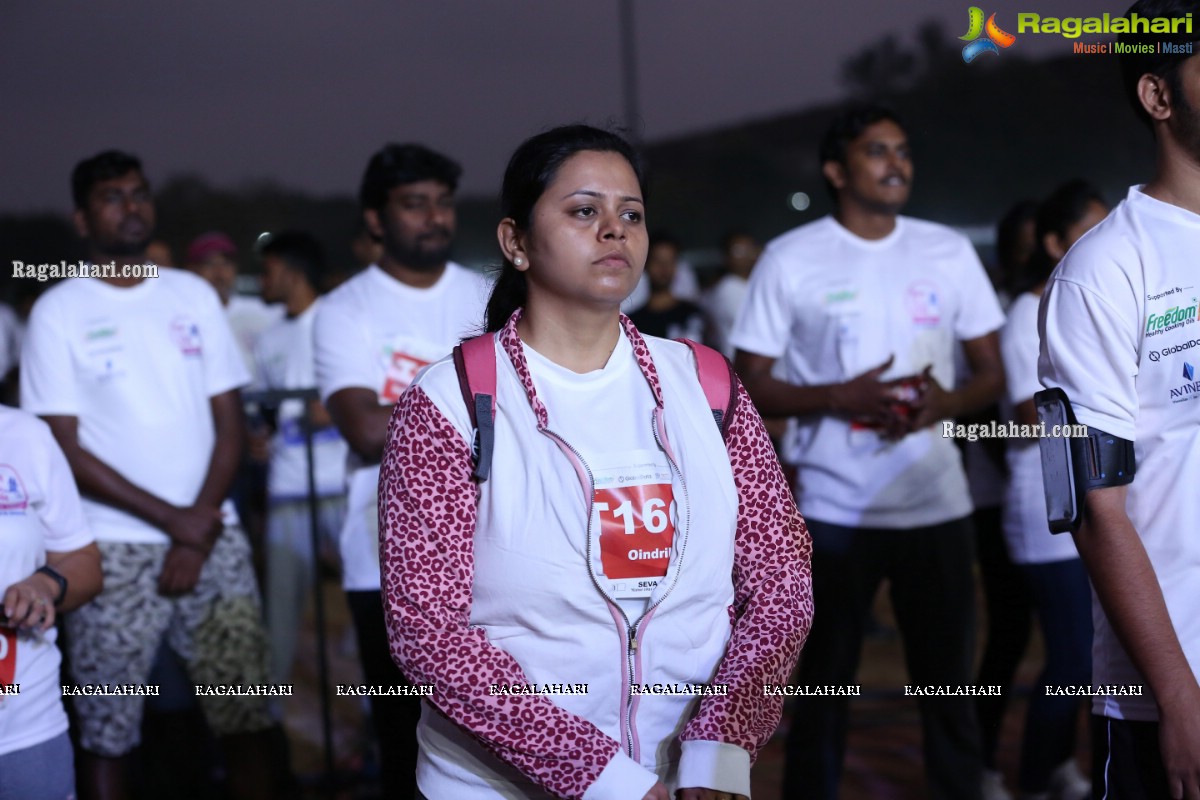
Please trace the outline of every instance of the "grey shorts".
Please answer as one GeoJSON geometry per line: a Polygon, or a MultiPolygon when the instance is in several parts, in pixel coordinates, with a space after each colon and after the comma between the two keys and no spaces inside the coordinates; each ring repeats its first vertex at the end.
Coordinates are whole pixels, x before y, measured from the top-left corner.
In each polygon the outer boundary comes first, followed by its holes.
{"type": "MultiPolygon", "coordinates": [[[[184,663],[193,684],[216,686],[255,686],[267,684],[267,643],[248,542],[241,528],[228,527],[213,548],[193,592],[173,598],[159,595],[157,585],[168,544],[99,542],[105,587],[98,597],[65,617],[70,673],[74,685],[84,687],[144,686],[163,636],[184,663]]],[[[140,742],[143,695],[103,696],[92,694],[72,697],[78,717],[81,748],[107,758],[125,755],[140,742]]],[[[262,730],[272,726],[267,697],[201,694],[196,698],[212,730],[218,736],[262,730]]]]}

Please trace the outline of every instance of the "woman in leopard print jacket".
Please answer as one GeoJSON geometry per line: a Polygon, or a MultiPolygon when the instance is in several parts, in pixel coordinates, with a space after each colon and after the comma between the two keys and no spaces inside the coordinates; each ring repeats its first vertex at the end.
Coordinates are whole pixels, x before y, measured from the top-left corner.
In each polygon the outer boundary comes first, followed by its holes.
{"type": "Polygon", "coordinates": [[[647,252],[640,173],[631,147],[613,133],[571,125],[534,136],[516,151],[506,171],[499,239],[506,259],[487,314],[497,366],[494,448],[489,479],[472,480],[474,430],[452,360],[431,364],[398,402],[380,473],[380,540],[384,598],[393,656],[414,683],[432,685],[419,728],[418,786],[430,800],[531,797],[668,800],[676,791],[687,800],[748,797],[751,764],[778,724],[783,700],[769,687],[786,682],[811,623],[810,540],[755,408],[738,382],[722,442],[688,345],[640,335],[618,308],[640,276],[647,252]]]}

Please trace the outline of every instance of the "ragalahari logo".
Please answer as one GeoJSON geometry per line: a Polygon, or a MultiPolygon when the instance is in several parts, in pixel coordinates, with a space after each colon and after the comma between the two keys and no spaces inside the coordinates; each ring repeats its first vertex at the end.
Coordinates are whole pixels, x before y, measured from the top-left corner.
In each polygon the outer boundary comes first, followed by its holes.
{"type": "Polygon", "coordinates": [[[959,38],[964,41],[969,42],[964,48],[962,53],[964,62],[971,63],[975,58],[984,53],[992,53],[999,54],[1001,48],[1009,48],[1015,41],[1016,37],[998,27],[995,21],[995,14],[990,15],[984,23],[984,13],[981,8],[973,6],[969,8],[969,28],[967,33],[959,38]]]}

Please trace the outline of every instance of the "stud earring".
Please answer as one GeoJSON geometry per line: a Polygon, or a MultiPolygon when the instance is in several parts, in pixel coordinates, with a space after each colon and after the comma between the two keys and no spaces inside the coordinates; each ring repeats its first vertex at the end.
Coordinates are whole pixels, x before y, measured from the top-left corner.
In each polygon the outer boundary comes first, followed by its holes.
{"type": "Polygon", "coordinates": [[[523,265],[523,259],[520,257],[516,257],[514,260],[514,266],[518,266],[518,267],[523,265]]]}

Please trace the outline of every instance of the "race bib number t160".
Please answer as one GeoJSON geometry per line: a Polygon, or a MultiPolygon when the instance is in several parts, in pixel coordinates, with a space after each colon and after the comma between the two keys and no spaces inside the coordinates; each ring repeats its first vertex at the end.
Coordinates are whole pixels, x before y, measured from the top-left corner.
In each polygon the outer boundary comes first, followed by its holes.
{"type": "Polygon", "coordinates": [[[609,594],[615,598],[644,598],[650,596],[667,572],[673,553],[676,510],[673,494],[671,470],[663,454],[647,451],[634,451],[607,458],[598,468],[594,468],[595,490],[593,501],[593,532],[598,532],[601,577],[609,594]]]}

